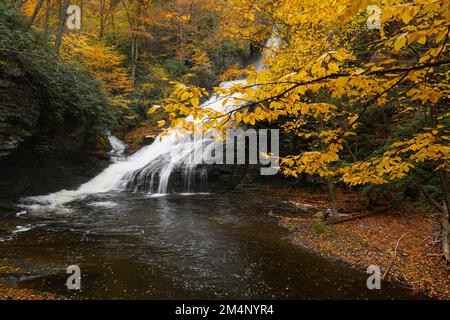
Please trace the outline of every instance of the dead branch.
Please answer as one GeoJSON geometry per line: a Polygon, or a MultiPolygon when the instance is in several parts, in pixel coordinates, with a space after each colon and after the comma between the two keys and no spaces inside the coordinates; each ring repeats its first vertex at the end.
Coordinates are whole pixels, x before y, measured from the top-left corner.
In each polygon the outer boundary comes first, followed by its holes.
{"type": "Polygon", "coordinates": [[[395,259],[397,254],[397,250],[399,246],[400,242],[407,233],[404,233],[398,240],[393,254],[389,264],[385,272],[382,277],[383,281],[384,280],[388,273],[395,259]]]}

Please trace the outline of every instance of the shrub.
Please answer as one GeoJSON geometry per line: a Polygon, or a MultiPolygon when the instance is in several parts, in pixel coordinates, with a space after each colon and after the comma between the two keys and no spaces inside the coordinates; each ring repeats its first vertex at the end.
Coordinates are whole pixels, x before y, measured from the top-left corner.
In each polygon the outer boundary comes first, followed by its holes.
{"type": "Polygon", "coordinates": [[[86,67],[80,63],[62,61],[55,55],[52,49],[47,43],[43,43],[41,34],[27,29],[27,20],[17,9],[4,1],[0,1],[0,59],[2,66],[0,72],[5,72],[9,66],[17,66],[32,83],[39,88],[41,93],[50,103],[45,108],[44,113],[54,128],[59,128],[62,121],[68,117],[85,117],[89,128],[95,130],[101,130],[115,126],[117,122],[111,111],[109,100],[98,79],[88,71],[86,67]]]}

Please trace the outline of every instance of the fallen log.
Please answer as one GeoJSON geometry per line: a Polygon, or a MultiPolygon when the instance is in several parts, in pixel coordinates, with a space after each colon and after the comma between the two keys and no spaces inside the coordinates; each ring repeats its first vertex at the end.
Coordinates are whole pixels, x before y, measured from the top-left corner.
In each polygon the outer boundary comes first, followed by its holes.
{"type": "Polygon", "coordinates": [[[383,208],[369,212],[368,212],[346,216],[334,219],[329,219],[325,221],[326,223],[331,225],[338,224],[354,220],[356,220],[375,215],[386,212],[391,208],[389,207],[385,207],[387,208],[383,208]]]}

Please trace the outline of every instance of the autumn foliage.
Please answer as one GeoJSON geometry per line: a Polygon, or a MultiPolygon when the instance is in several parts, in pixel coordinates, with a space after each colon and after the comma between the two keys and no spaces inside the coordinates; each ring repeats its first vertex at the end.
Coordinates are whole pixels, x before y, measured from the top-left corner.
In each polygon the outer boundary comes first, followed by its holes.
{"type": "MultiPolygon", "coordinates": [[[[419,179],[423,167],[432,175],[439,177],[442,188],[441,200],[449,204],[447,173],[450,167],[449,98],[449,50],[450,2],[446,0],[436,1],[355,1],[345,0],[332,2],[319,0],[311,1],[291,0],[282,2],[266,0],[255,1],[234,0],[223,2],[224,32],[233,38],[244,41],[253,36],[260,43],[269,36],[273,39],[266,44],[265,69],[257,71],[251,69],[246,84],[238,83],[227,88],[217,88],[216,92],[223,96],[228,108],[226,112],[197,107],[199,97],[203,94],[197,89],[176,85],[177,102],[172,101],[166,106],[167,112],[178,112],[183,118],[188,114],[211,119],[204,129],[219,128],[224,131],[228,126],[274,123],[279,125],[301,145],[297,152],[283,156],[279,161],[283,175],[296,177],[303,174],[320,176],[330,183],[340,182],[352,187],[367,185],[386,185],[400,180],[419,179]],[[381,13],[380,30],[366,27],[367,6],[377,4],[381,13]],[[245,18],[236,22],[231,18],[236,15],[245,18]]],[[[181,118],[174,118],[171,126],[191,128],[181,118]]]]}

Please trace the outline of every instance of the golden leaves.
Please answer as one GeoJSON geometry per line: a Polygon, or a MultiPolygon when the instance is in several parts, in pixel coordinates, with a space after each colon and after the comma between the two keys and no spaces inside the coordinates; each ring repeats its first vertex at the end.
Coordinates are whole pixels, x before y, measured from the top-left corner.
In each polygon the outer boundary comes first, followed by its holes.
{"type": "MultiPolygon", "coordinates": [[[[398,123],[406,123],[426,106],[440,104],[448,97],[449,88],[443,86],[442,80],[449,77],[438,68],[420,68],[420,64],[430,61],[434,61],[448,53],[449,46],[443,46],[448,31],[442,2],[431,5],[423,1],[399,4],[397,0],[382,2],[383,22],[391,24],[373,45],[367,45],[368,55],[363,54],[365,43],[348,22],[357,22],[359,11],[365,9],[362,2],[343,0],[333,2],[288,0],[268,6],[264,0],[230,0],[227,14],[244,16],[242,20],[227,25],[235,38],[242,36],[248,40],[257,29],[266,35],[270,32],[261,21],[281,21],[279,33],[289,41],[281,44],[281,49],[273,48],[265,61],[267,67],[263,70],[249,70],[247,83],[237,83],[221,88],[216,88],[215,92],[224,110],[219,112],[200,105],[200,100],[204,93],[198,89],[176,84],[175,99],[167,106],[166,111],[174,112],[181,116],[192,115],[193,119],[207,119],[204,126],[211,128],[242,125],[253,126],[259,123],[279,121],[280,127],[304,141],[305,150],[299,154],[287,156],[281,159],[283,174],[295,176],[301,173],[314,174],[324,177],[331,175],[352,186],[367,184],[381,184],[404,178],[417,163],[430,162],[436,167],[449,160],[442,155],[448,152],[448,141],[437,136],[448,136],[439,129],[437,134],[426,131],[434,137],[431,141],[426,135],[415,136],[407,143],[386,137],[385,147],[388,151],[378,149],[364,161],[353,157],[351,148],[343,147],[358,138],[359,130],[368,120],[362,116],[370,107],[385,105],[393,109],[398,123]],[[436,84],[424,83],[424,79],[438,74],[436,84]],[[419,70],[404,71],[410,67],[418,67],[419,70]],[[303,10],[295,10],[300,2],[303,10]],[[400,97],[399,102],[392,100],[400,97]]],[[[241,71],[236,66],[225,73],[227,78],[236,78],[241,71]]],[[[171,126],[188,126],[169,116],[172,121],[171,126]]],[[[443,122],[442,111],[438,116],[438,121],[443,122]]]]}
{"type": "Polygon", "coordinates": [[[335,63],[332,62],[327,65],[328,72],[329,70],[328,74],[333,74],[338,72],[339,70],[339,66],[335,63]]]}
{"type": "Polygon", "coordinates": [[[432,103],[436,103],[441,99],[443,95],[442,92],[437,91],[430,87],[429,87],[422,84],[417,88],[413,88],[411,89],[407,92],[407,96],[411,97],[413,101],[418,100],[419,100],[423,103],[432,102],[432,103]]]}
{"type": "Polygon", "coordinates": [[[411,5],[404,9],[402,13],[400,15],[401,20],[406,24],[408,24],[414,17],[418,12],[419,11],[418,7],[411,5]]]}
{"type": "Polygon", "coordinates": [[[404,33],[397,37],[394,43],[393,47],[395,51],[399,51],[401,48],[407,44],[407,33],[404,33]]]}
{"type": "Polygon", "coordinates": [[[157,110],[161,108],[161,106],[156,105],[152,106],[147,112],[147,115],[151,115],[157,111],[157,110]]]}

